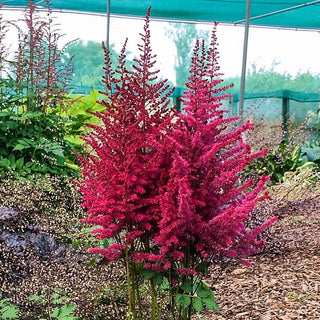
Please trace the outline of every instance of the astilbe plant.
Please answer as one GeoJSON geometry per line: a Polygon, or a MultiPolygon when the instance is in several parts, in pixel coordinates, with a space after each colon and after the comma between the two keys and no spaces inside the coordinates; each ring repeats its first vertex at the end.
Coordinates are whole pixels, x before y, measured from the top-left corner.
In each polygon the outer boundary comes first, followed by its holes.
{"type": "Polygon", "coordinates": [[[139,58],[134,60],[133,71],[129,71],[126,66],[126,42],[119,57],[119,64],[115,72],[111,72],[110,54],[108,49],[104,47],[106,62],[104,81],[106,88],[106,98],[102,103],[107,111],[94,113],[102,120],[103,125],[99,126],[91,124],[92,132],[85,140],[92,149],[92,153],[86,158],[80,158],[84,177],[83,184],[80,189],[83,193],[84,207],[88,208],[88,217],[84,222],[101,226],[94,231],[99,239],[111,238],[116,239],[115,243],[106,248],[94,248],[89,251],[102,254],[107,260],[116,260],[125,256],[127,270],[130,311],[135,314],[136,299],[139,299],[139,293],[135,284],[136,267],[130,256],[137,250],[148,253],[153,238],[158,232],[158,223],[161,218],[159,203],[159,189],[167,180],[167,159],[162,155],[166,152],[163,146],[164,135],[170,122],[169,101],[168,97],[172,93],[166,80],[156,82],[158,70],[155,69],[155,58],[150,47],[149,11],[144,28],[144,33],[141,34],[142,44],[138,46],[140,53],[139,58]],[[130,282],[133,282],[133,289],[130,288],[130,282]]]}
{"type": "Polygon", "coordinates": [[[71,71],[71,60],[63,65],[61,61],[64,48],[59,49],[59,42],[63,36],[54,21],[52,11],[48,0],[45,1],[46,8],[45,11],[45,17],[39,13],[37,6],[33,0],[29,0],[29,4],[25,7],[24,18],[22,21],[24,25],[16,21],[11,24],[16,27],[18,34],[18,47],[15,53],[15,58],[12,64],[10,72],[14,77],[17,84],[20,88],[21,92],[28,92],[27,101],[25,105],[28,110],[45,112],[47,107],[54,103],[61,102],[61,98],[65,96],[67,84],[70,79],[71,71]]]}
{"type": "Polygon", "coordinates": [[[41,14],[33,0],[29,0],[24,12],[24,18],[17,20],[5,21],[0,15],[0,64],[1,70],[0,111],[0,178],[9,174],[18,178],[22,176],[32,179],[34,174],[76,174],[73,165],[76,159],[72,151],[73,146],[65,138],[68,132],[66,124],[70,120],[59,115],[57,105],[67,108],[71,100],[66,98],[67,88],[67,79],[71,72],[69,62],[61,63],[62,51],[60,47],[60,40],[62,36],[54,22],[49,1],[45,1],[46,9],[41,14]],[[11,29],[17,31],[17,48],[11,53],[5,43],[6,37],[11,29]]]}
{"type": "MultiPolygon", "coordinates": [[[[5,42],[6,34],[7,33],[9,28],[8,23],[6,20],[5,21],[2,14],[0,14],[0,70],[1,74],[0,75],[0,79],[2,79],[2,71],[4,67],[5,63],[5,59],[6,59],[8,55],[7,46],[5,42]]],[[[3,7],[4,3],[0,3],[0,11],[2,7],[3,7]]]]}
{"type": "Polygon", "coordinates": [[[103,122],[103,126],[89,125],[93,129],[85,141],[92,150],[90,155],[79,157],[84,178],[80,187],[88,216],[83,222],[100,226],[92,232],[100,239],[114,239],[114,243],[106,248],[91,248],[90,252],[99,253],[108,261],[123,259],[126,265],[129,297],[129,311],[134,319],[143,319],[139,287],[143,278],[149,280],[152,303],[151,319],[160,319],[162,312],[157,293],[166,291],[168,297],[166,308],[171,314],[171,319],[191,319],[191,315],[205,306],[217,310],[213,293],[200,279],[210,264],[222,257],[243,259],[262,250],[264,240],[258,239],[259,234],[272,223],[274,218],[253,230],[247,230],[245,224],[258,201],[262,201],[267,195],[261,195],[268,177],[263,176],[255,187],[252,180],[240,185],[239,174],[253,159],[265,155],[267,150],[251,153],[250,146],[243,141],[242,136],[245,131],[254,129],[249,121],[234,131],[227,131],[229,126],[236,118],[227,118],[221,104],[227,86],[221,86],[216,39],[214,27],[209,49],[205,49],[204,42],[197,41],[194,51],[187,90],[183,96],[184,110],[180,113],[168,109],[170,91],[165,81],[155,82],[157,71],[152,71],[155,63],[155,58],[150,49],[149,8],[140,47],[140,58],[135,60],[134,71],[128,71],[125,62],[125,46],[121,53],[117,70],[118,78],[111,70],[109,52],[105,47],[106,61],[104,82],[106,86],[105,112],[95,113],[103,122]]]}

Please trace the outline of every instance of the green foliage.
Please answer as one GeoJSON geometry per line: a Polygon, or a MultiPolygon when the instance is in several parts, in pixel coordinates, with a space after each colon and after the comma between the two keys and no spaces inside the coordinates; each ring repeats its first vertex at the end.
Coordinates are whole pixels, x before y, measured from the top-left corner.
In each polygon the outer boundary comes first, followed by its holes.
{"type": "Polygon", "coordinates": [[[16,306],[9,303],[11,299],[7,298],[2,298],[2,293],[0,290],[0,319],[18,319],[19,312],[19,308],[16,306]]]}
{"type": "Polygon", "coordinates": [[[265,157],[254,160],[246,169],[244,175],[250,175],[254,172],[260,174],[258,175],[265,174],[270,176],[270,184],[272,185],[283,181],[284,174],[289,171],[295,171],[299,167],[304,165],[307,161],[302,158],[302,152],[300,146],[291,147],[286,140],[279,145],[275,148],[271,149],[265,157]]]}
{"type": "Polygon", "coordinates": [[[215,298],[215,294],[205,283],[198,279],[193,283],[190,280],[182,283],[179,289],[180,292],[175,296],[176,301],[181,307],[185,313],[193,314],[192,309],[199,313],[205,307],[210,310],[214,310],[218,312],[220,311],[216,303],[215,298]]]}
{"type": "MultiPolygon", "coordinates": [[[[68,60],[72,57],[71,65],[73,72],[71,78],[71,83],[73,86],[90,87],[98,89],[105,88],[102,82],[102,78],[104,75],[104,53],[102,48],[102,44],[94,41],[89,41],[85,43],[81,40],[79,41],[70,43],[65,49],[62,61],[66,62],[63,64],[67,64],[68,60]]],[[[116,65],[118,61],[118,55],[114,49],[114,44],[111,44],[109,48],[111,55],[112,65],[116,65]]],[[[130,61],[128,64],[128,69],[130,69],[131,63],[130,61]]]]}
{"type": "MultiPolygon", "coordinates": [[[[276,91],[280,89],[285,89],[294,91],[298,92],[311,93],[315,93],[319,91],[320,85],[320,74],[311,74],[310,72],[299,74],[294,77],[288,74],[282,74],[275,71],[273,65],[270,69],[262,68],[258,69],[256,65],[252,64],[248,71],[246,78],[246,92],[250,93],[254,93],[269,92],[276,91]]],[[[234,77],[232,78],[227,78],[224,80],[228,83],[232,83],[235,85],[227,91],[233,94],[238,94],[240,90],[240,77],[234,77]]]]}
{"type": "Polygon", "coordinates": [[[54,318],[60,320],[75,320],[80,318],[73,315],[75,311],[76,306],[72,304],[65,303],[70,301],[70,298],[67,297],[65,290],[55,289],[53,291],[49,296],[45,294],[50,288],[45,287],[42,291],[35,295],[28,296],[28,300],[43,305],[57,305],[53,311],[50,315],[50,319],[54,318]]]}
{"type": "Polygon", "coordinates": [[[93,89],[89,95],[80,96],[80,95],[69,97],[72,99],[72,103],[66,108],[63,106],[58,106],[56,110],[57,114],[62,117],[69,120],[65,122],[65,126],[67,134],[64,138],[75,146],[80,147],[85,143],[80,137],[86,134],[89,129],[85,123],[100,124],[101,120],[92,114],[92,112],[98,112],[106,110],[104,106],[98,102],[102,99],[101,94],[97,90],[93,89]]]}
{"type": "Polygon", "coordinates": [[[51,312],[51,317],[60,320],[74,320],[79,319],[78,317],[74,316],[74,312],[76,308],[76,306],[72,304],[67,304],[61,307],[56,307],[52,313],[51,312]]]}
{"type": "Polygon", "coordinates": [[[306,161],[310,161],[316,163],[320,168],[320,142],[317,141],[313,142],[312,141],[302,144],[301,149],[302,159],[304,159],[306,161]]]}
{"type": "Polygon", "coordinates": [[[139,274],[144,281],[150,281],[155,286],[156,292],[161,292],[164,294],[159,294],[159,296],[165,296],[165,292],[166,293],[173,296],[177,305],[181,309],[179,312],[179,320],[181,315],[183,317],[180,319],[188,319],[194,312],[199,313],[205,308],[219,312],[219,309],[216,303],[215,296],[214,292],[202,281],[197,277],[193,277],[193,280],[188,279],[181,283],[180,286],[177,286],[177,291],[173,292],[168,281],[170,277],[168,273],[160,273],[156,271],[142,268],[137,268],[137,274],[139,274]]]}
{"type": "Polygon", "coordinates": [[[65,89],[68,76],[70,72],[68,60],[63,67],[59,65],[62,52],[58,47],[58,41],[61,37],[53,22],[48,2],[46,17],[40,15],[35,4],[31,0],[25,9],[24,19],[17,21],[11,21],[11,25],[16,26],[18,31],[18,48],[11,61],[4,60],[10,52],[2,52],[0,57],[6,64],[6,68],[2,75],[7,74],[5,78],[0,78],[0,179],[8,175],[30,179],[37,174],[76,175],[74,164],[76,159],[72,151],[74,147],[71,142],[65,139],[67,133],[66,118],[57,115],[55,106],[62,104],[67,105],[66,93],[65,89]]]}
{"type": "Polygon", "coordinates": [[[15,105],[0,112],[0,177],[4,177],[8,174],[18,177],[30,177],[35,174],[39,173],[44,174],[48,173],[53,174],[60,174],[71,175],[75,173],[73,169],[68,167],[68,163],[74,163],[75,157],[72,152],[73,144],[65,138],[67,130],[64,124],[66,120],[53,114],[44,114],[38,111],[14,112],[15,105]]]}

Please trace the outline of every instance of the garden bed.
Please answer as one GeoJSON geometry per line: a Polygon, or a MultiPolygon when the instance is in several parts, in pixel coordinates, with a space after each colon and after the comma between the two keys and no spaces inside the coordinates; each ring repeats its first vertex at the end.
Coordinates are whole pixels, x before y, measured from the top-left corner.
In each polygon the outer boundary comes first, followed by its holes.
{"type": "MultiPolygon", "coordinates": [[[[19,190],[1,189],[1,204],[14,206],[23,213],[23,218],[15,222],[15,226],[33,234],[42,232],[54,238],[57,243],[53,248],[59,248],[58,252],[50,250],[45,256],[33,247],[18,250],[13,250],[2,241],[1,246],[0,289],[5,297],[9,297],[12,303],[20,307],[22,319],[36,320],[42,317],[47,319],[54,306],[49,301],[52,294],[64,289],[69,302],[77,306],[76,313],[86,319],[126,319],[125,314],[127,303],[124,269],[120,264],[112,263],[108,264],[98,263],[88,267],[88,262],[94,257],[87,254],[82,244],[76,251],[67,243],[62,243],[61,236],[68,234],[80,239],[79,231],[74,227],[74,223],[81,215],[81,210],[76,212],[76,204],[79,200],[72,192],[65,196],[63,209],[48,186],[46,192],[40,196],[30,184],[24,183],[19,190]],[[26,299],[32,295],[45,296],[48,302],[43,304],[26,299]],[[36,221],[38,229],[34,231],[25,228],[36,221]],[[10,197],[13,193],[15,199],[10,202],[10,197]]],[[[260,218],[265,219],[272,214],[280,217],[265,235],[267,240],[265,250],[262,254],[249,258],[253,266],[247,267],[231,262],[221,270],[220,266],[213,267],[206,281],[215,291],[220,313],[205,312],[202,316],[206,319],[230,320],[235,319],[252,320],[285,319],[320,319],[320,299],[319,295],[320,281],[320,256],[319,252],[320,242],[320,195],[311,198],[271,205],[271,209],[258,211],[260,218]]],[[[62,197],[62,191],[56,186],[55,192],[62,197]]]]}

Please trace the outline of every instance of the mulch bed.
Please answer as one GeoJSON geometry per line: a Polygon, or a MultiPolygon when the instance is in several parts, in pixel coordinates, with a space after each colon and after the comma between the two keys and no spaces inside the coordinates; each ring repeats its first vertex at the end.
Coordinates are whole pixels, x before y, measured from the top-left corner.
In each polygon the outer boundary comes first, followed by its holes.
{"type": "Polygon", "coordinates": [[[320,319],[320,196],[308,200],[292,202],[273,213],[279,217],[277,222],[269,229],[265,252],[249,259],[252,263],[251,267],[233,265],[226,267],[216,281],[215,274],[219,271],[217,268],[212,270],[211,276],[207,281],[213,287],[220,310],[220,314],[208,312],[202,315],[207,319],[228,320],[236,319],[251,320],[269,320],[320,319]]]}
{"type": "MultiPolygon", "coordinates": [[[[236,319],[251,320],[261,320],[320,319],[320,200],[320,196],[301,201],[293,201],[268,213],[279,217],[278,221],[273,225],[265,235],[267,240],[265,250],[262,254],[249,258],[253,266],[247,267],[230,262],[222,271],[218,266],[213,267],[209,277],[205,280],[215,291],[220,313],[206,311],[200,316],[205,319],[230,320],[236,319]]],[[[37,319],[34,314],[47,318],[50,310],[45,310],[42,306],[27,302],[26,297],[32,294],[36,294],[46,287],[65,289],[74,304],[78,305],[78,312],[86,319],[109,319],[115,320],[126,319],[123,311],[126,307],[125,284],[122,266],[116,264],[102,265],[97,264],[89,268],[85,267],[90,257],[83,253],[66,248],[63,256],[42,258],[34,252],[23,252],[18,255],[13,254],[0,242],[0,289],[6,297],[10,297],[13,303],[17,304],[23,312],[30,314],[21,319],[33,320],[37,319]]],[[[193,319],[199,319],[198,315],[193,319]]]]}

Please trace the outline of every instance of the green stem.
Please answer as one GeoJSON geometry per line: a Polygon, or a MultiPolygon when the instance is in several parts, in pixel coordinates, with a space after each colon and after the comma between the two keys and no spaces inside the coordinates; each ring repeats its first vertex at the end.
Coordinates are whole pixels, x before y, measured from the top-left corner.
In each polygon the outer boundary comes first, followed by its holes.
{"type": "Polygon", "coordinates": [[[129,312],[133,314],[134,316],[134,299],[132,293],[131,281],[130,272],[130,264],[129,259],[128,248],[126,244],[125,251],[125,255],[126,269],[127,283],[127,287],[129,303],[129,312]]]}
{"type": "Polygon", "coordinates": [[[135,265],[132,261],[132,286],[134,294],[135,299],[135,305],[137,301],[138,309],[138,318],[139,320],[143,320],[142,315],[142,306],[140,293],[139,288],[139,284],[137,279],[137,275],[135,265]]]}
{"type": "Polygon", "coordinates": [[[151,318],[152,320],[156,320],[158,311],[157,305],[156,292],[154,284],[153,279],[150,279],[150,283],[152,298],[152,313],[151,318]]]}

